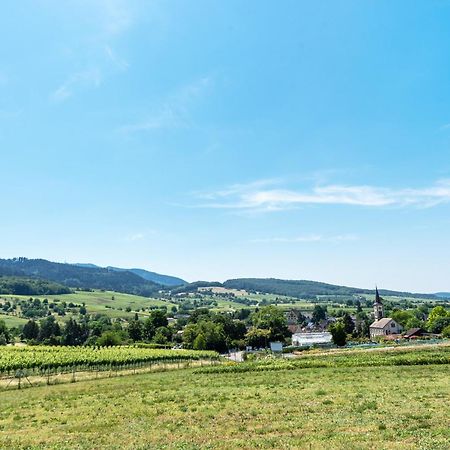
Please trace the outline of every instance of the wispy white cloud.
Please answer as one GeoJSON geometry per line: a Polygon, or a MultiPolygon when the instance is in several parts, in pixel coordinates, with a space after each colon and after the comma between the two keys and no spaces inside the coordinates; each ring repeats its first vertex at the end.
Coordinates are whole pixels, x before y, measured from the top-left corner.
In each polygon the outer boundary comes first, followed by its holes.
{"type": "Polygon", "coordinates": [[[103,30],[109,37],[115,36],[122,33],[128,29],[129,29],[133,22],[135,17],[131,6],[134,3],[129,0],[93,0],[95,1],[89,0],[92,5],[93,2],[97,9],[98,15],[98,19],[103,30]]]}
{"type": "Polygon", "coordinates": [[[61,46],[65,56],[69,55],[74,61],[75,66],[87,68],[70,75],[65,81],[50,94],[51,100],[57,103],[63,102],[84,88],[100,86],[103,76],[107,76],[111,70],[126,70],[129,66],[128,62],[114,50],[114,43],[134,25],[140,15],[140,0],[69,0],[63,3],[49,0],[47,4],[54,14],[58,14],[60,20],[67,20],[78,23],[81,32],[76,41],[77,45],[62,42],[61,46]]]}
{"type": "Polygon", "coordinates": [[[255,239],[251,240],[251,242],[256,243],[308,243],[321,242],[336,243],[346,241],[353,241],[358,240],[357,236],[349,234],[344,235],[326,236],[319,234],[309,234],[311,235],[306,235],[291,237],[275,237],[255,239]]]}
{"type": "Polygon", "coordinates": [[[225,198],[224,199],[235,196],[240,196],[244,192],[252,191],[256,191],[265,187],[273,185],[278,185],[284,181],[279,178],[267,178],[243,184],[234,184],[226,187],[220,190],[208,192],[202,191],[197,191],[192,193],[192,195],[198,198],[213,200],[221,198],[225,198]]]}
{"type": "Polygon", "coordinates": [[[108,58],[115,66],[121,70],[127,70],[129,67],[129,63],[123,59],[119,57],[113,49],[108,45],[106,45],[105,48],[105,52],[108,58]]]}
{"type": "Polygon", "coordinates": [[[58,103],[65,101],[73,95],[75,91],[85,88],[93,88],[100,86],[102,79],[101,73],[99,69],[92,69],[89,70],[78,72],[71,75],[51,94],[51,100],[58,103]]]}
{"type": "Polygon", "coordinates": [[[140,232],[138,233],[131,234],[125,237],[125,240],[131,242],[133,242],[141,240],[145,238],[145,234],[140,232]]]}
{"type": "MultiPolygon", "coordinates": [[[[430,186],[422,188],[405,188],[397,189],[364,185],[338,185],[334,184],[315,186],[304,189],[291,189],[269,186],[266,181],[231,186],[221,190],[196,195],[200,203],[196,206],[208,208],[216,208],[246,210],[251,211],[276,211],[297,208],[303,205],[349,205],[371,207],[407,206],[424,207],[431,207],[440,204],[450,202],[450,179],[438,181],[430,186]]],[[[271,184],[275,183],[272,179],[271,184]]]]}
{"type": "Polygon", "coordinates": [[[165,99],[161,105],[143,119],[134,123],[127,124],[119,128],[119,132],[127,134],[131,133],[142,132],[166,128],[189,128],[191,125],[191,110],[196,100],[205,94],[212,84],[212,79],[209,77],[203,77],[183,86],[165,99]]]}

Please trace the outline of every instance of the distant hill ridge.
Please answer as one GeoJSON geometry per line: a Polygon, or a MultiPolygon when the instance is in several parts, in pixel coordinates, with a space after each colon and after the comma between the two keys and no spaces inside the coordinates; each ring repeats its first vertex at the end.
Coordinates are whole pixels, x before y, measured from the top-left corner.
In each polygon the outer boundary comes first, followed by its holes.
{"type": "MultiPolygon", "coordinates": [[[[172,292],[179,292],[183,291],[188,292],[195,290],[199,287],[214,286],[222,286],[226,288],[289,296],[297,298],[314,298],[317,296],[323,296],[369,294],[374,294],[375,290],[335,285],[321,282],[305,280],[286,280],[271,278],[242,278],[228,280],[223,283],[213,282],[208,284],[207,282],[195,282],[179,288],[172,292]]],[[[380,295],[391,296],[396,296],[438,299],[439,297],[434,294],[424,294],[387,290],[379,289],[380,295]]]]}
{"type": "MultiPolygon", "coordinates": [[[[128,269],[115,267],[111,266],[107,266],[105,269],[120,272],[125,272],[127,271],[133,273],[146,280],[165,286],[178,286],[187,284],[187,282],[180,278],[149,271],[143,269],[135,268],[128,269]]],[[[82,264],[78,263],[80,264],[75,264],[76,266],[90,268],[102,268],[98,266],[93,264],[82,264]]]]}
{"type": "Polygon", "coordinates": [[[162,289],[163,285],[146,280],[132,272],[126,271],[117,271],[104,268],[79,266],[71,264],[51,262],[43,259],[14,258],[12,259],[0,259],[0,276],[28,277],[52,281],[71,288],[96,289],[101,289],[146,296],[150,296],[162,289]]]}
{"type": "MultiPolygon", "coordinates": [[[[13,282],[21,289],[25,289],[21,285],[25,280],[9,280],[7,285],[6,277],[21,278],[27,278],[29,289],[50,290],[63,290],[63,287],[89,289],[109,290],[145,296],[152,296],[163,290],[169,290],[174,294],[185,292],[195,292],[200,287],[219,287],[271,294],[289,296],[297,298],[313,299],[317,296],[326,296],[368,294],[373,294],[375,290],[335,285],[316,281],[302,280],[285,280],[273,278],[249,278],[231,279],[224,282],[199,281],[192,283],[187,283],[179,278],[147,271],[142,269],[124,269],[111,266],[104,268],[91,264],[72,264],[51,262],[43,259],[12,258],[14,259],[0,259],[0,279],[3,279],[3,290],[13,282]],[[29,279],[47,280],[58,285],[37,285],[29,279]]],[[[386,296],[398,296],[449,300],[450,293],[442,292],[435,294],[424,294],[380,289],[380,294],[386,296]]]]}

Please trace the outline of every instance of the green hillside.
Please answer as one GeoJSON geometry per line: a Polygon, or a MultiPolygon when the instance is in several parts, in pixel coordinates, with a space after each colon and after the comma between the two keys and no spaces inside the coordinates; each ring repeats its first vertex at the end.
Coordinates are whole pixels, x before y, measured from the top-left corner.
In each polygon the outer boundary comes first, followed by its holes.
{"type": "MultiPolygon", "coordinates": [[[[112,318],[133,318],[136,312],[143,316],[148,315],[151,308],[156,308],[165,307],[169,310],[174,304],[168,301],[129,294],[106,291],[96,291],[90,292],[76,291],[69,294],[57,295],[33,296],[33,298],[47,299],[50,302],[54,302],[57,306],[62,304],[63,302],[67,305],[73,304],[78,305],[85,305],[88,314],[102,314],[112,318]]],[[[0,318],[5,318],[9,326],[23,324],[26,320],[16,316],[3,314],[0,318]]],[[[29,296],[5,295],[0,295],[0,303],[10,300],[17,299],[29,300],[29,296]]],[[[68,313],[64,316],[60,316],[59,321],[67,321],[73,314],[68,313]]],[[[78,315],[76,311],[74,315],[78,315]]]]}

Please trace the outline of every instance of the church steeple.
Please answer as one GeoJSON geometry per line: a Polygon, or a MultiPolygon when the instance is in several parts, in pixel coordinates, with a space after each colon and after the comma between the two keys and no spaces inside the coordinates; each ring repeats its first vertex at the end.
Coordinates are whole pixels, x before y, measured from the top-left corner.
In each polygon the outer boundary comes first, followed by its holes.
{"type": "Polygon", "coordinates": [[[382,302],[382,299],[379,294],[377,287],[376,288],[375,297],[375,301],[373,305],[374,310],[374,314],[375,320],[379,320],[384,317],[384,310],[382,302]]]}

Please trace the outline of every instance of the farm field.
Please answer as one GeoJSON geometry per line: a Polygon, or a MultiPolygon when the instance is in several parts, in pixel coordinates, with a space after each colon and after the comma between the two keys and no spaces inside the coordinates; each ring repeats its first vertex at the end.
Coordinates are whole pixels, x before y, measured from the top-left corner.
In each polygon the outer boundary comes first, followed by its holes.
{"type": "Polygon", "coordinates": [[[15,327],[26,324],[27,323],[27,319],[5,314],[0,314],[0,320],[3,320],[6,324],[8,328],[15,327]]]}
{"type": "MultiPolygon", "coordinates": [[[[432,307],[436,303],[441,303],[447,301],[441,298],[433,299],[428,298],[424,297],[419,297],[397,296],[386,296],[382,296],[383,299],[394,303],[394,304],[400,301],[406,300],[414,304],[420,304],[424,303],[429,305],[432,307]]],[[[373,295],[365,294],[360,295],[368,300],[373,300],[373,295]]]]}
{"type": "Polygon", "coordinates": [[[334,367],[238,373],[207,373],[207,369],[196,370],[188,369],[170,372],[146,374],[69,384],[2,392],[2,407],[0,413],[0,448],[25,448],[192,449],[276,448],[335,449],[447,449],[450,445],[450,381],[449,366],[445,364],[378,367],[334,367]]]}
{"type": "MultiPolygon", "coordinates": [[[[169,310],[174,304],[163,300],[109,291],[95,291],[91,292],[79,291],[70,294],[38,296],[32,296],[34,298],[53,300],[58,300],[62,302],[80,304],[85,303],[88,313],[101,313],[106,315],[111,318],[119,318],[117,317],[129,318],[134,316],[134,311],[139,311],[143,308],[167,306],[169,310]],[[126,312],[127,306],[131,308],[132,312],[126,312]]],[[[2,294],[0,297],[4,299],[15,298],[23,298],[28,299],[30,296],[23,296],[2,294]]],[[[144,315],[149,313],[141,312],[144,315]]],[[[27,322],[23,320],[22,324],[27,322]]]]}

